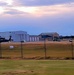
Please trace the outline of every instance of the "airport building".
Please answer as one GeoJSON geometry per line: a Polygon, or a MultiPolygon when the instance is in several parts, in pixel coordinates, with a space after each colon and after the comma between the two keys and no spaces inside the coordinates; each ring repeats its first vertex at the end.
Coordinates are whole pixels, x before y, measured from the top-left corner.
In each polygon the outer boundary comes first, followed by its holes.
{"type": "Polygon", "coordinates": [[[41,33],[39,36],[39,40],[42,41],[45,39],[45,40],[50,41],[58,41],[59,39],[59,34],[56,32],[53,32],[49,33],[41,33]]]}
{"type": "Polygon", "coordinates": [[[36,41],[34,42],[39,41],[39,36],[37,35],[29,35],[29,42],[33,42],[36,41]]]}
{"type": "Polygon", "coordinates": [[[21,42],[19,41],[28,42],[33,42],[44,41],[44,37],[47,41],[57,41],[58,38],[59,40],[59,34],[55,32],[51,33],[42,33],[39,35],[30,35],[25,31],[10,31],[6,32],[0,32],[0,37],[7,39],[9,39],[10,35],[11,36],[11,40],[14,42],[21,42]]]}
{"type": "Polygon", "coordinates": [[[12,41],[16,42],[25,41],[29,41],[29,34],[26,33],[28,32],[22,31],[10,31],[8,32],[0,32],[0,37],[7,39],[9,39],[10,35],[12,40],[12,41]]]}

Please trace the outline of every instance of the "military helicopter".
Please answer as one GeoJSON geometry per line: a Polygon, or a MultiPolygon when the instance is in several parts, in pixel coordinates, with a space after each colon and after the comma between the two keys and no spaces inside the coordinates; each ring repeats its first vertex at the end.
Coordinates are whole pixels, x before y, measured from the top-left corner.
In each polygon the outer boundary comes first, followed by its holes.
{"type": "Polygon", "coordinates": [[[0,36],[0,43],[3,42],[7,42],[11,41],[11,37],[10,35],[9,39],[6,39],[0,36]]]}

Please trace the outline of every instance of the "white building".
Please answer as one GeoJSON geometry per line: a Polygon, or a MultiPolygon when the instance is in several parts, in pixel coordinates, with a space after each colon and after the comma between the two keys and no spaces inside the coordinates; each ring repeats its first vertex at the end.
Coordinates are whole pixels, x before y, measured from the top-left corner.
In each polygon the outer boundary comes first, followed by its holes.
{"type": "Polygon", "coordinates": [[[10,35],[12,40],[12,41],[16,42],[25,41],[29,41],[29,34],[26,33],[28,32],[22,31],[10,31],[8,32],[0,32],[0,36],[6,39],[9,39],[10,35]]]}
{"type": "Polygon", "coordinates": [[[37,35],[30,35],[29,38],[29,42],[34,42],[39,41],[39,36],[37,35]]]}

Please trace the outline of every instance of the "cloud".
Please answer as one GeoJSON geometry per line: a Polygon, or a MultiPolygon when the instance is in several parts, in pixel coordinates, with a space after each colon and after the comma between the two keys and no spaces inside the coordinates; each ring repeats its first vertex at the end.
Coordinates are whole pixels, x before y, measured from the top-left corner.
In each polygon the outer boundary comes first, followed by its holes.
{"type": "Polygon", "coordinates": [[[62,4],[74,2],[74,0],[16,0],[15,4],[17,5],[20,4],[18,5],[31,6],[44,6],[51,5],[62,4]]]}
{"type": "Polygon", "coordinates": [[[7,4],[8,3],[2,2],[0,2],[0,6],[6,6],[7,4]]]}
{"type": "Polygon", "coordinates": [[[34,16],[38,17],[47,16],[51,16],[49,17],[54,16],[58,16],[58,15],[71,14],[69,13],[73,14],[74,12],[74,3],[70,3],[72,4],[61,4],[57,5],[45,6],[31,7],[25,7],[27,6],[21,7],[23,6],[19,7],[15,7],[14,9],[19,10],[21,12],[25,13],[25,12],[34,16]]]}
{"type": "Polygon", "coordinates": [[[74,1],[73,3],[74,0],[54,0],[56,1],[52,0],[48,1],[50,0],[5,0],[7,1],[3,0],[0,0],[0,2],[3,6],[3,10],[1,6],[1,8],[2,12],[0,13],[15,15],[20,15],[20,14],[24,15],[22,14],[26,15],[24,14],[28,15],[32,15],[38,17],[46,16],[50,16],[61,15],[61,14],[74,12],[74,1]]]}
{"type": "Polygon", "coordinates": [[[23,14],[24,13],[14,9],[9,9],[9,10],[3,13],[13,15],[23,14]]]}
{"type": "Polygon", "coordinates": [[[7,5],[12,5],[14,0],[0,0],[0,5],[6,6],[7,5]]]}

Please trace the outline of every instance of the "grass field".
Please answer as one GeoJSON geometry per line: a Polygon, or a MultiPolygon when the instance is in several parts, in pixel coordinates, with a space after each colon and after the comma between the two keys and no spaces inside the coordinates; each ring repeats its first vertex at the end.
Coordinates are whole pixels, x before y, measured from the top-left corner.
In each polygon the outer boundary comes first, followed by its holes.
{"type": "Polygon", "coordinates": [[[72,60],[16,60],[12,59],[14,60],[0,60],[0,75],[74,75],[74,61],[72,60]]]}
{"type": "MultiPolygon", "coordinates": [[[[72,57],[72,49],[73,51],[72,47],[71,42],[46,42],[46,56],[49,57],[55,58],[53,57],[58,58],[63,58],[68,57],[66,58],[71,57],[72,57]]],[[[31,43],[23,43],[22,47],[23,53],[23,57],[26,58],[36,58],[45,57],[45,51],[44,46],[44,42],[33,42],[31,43]]],[[[21,57],[21,44],[19,43],[2,43],[1,46],[2,53],[2,57],[13,57],[11,58],[16,57],[21,57]],[[10,49],[9,46],[12,46],[13,44],[14,48],[15,49],[10,49]]]]}
{"type": "Polygon", "coordinates": [[[73,46],[72,46],[71,42],[46,42],[46,56],[50,58],[58,58],[57,60],[54,60],[50,59],[52,60],[47,59],[49,60],[44,60],[45,54],[44,46],[44,42],[37,42],[39,43],[33,42],[35,43],[31,42],[33,43],[23,43],[22,46],[23,54],[23,58],[35,58],[32,60],[33,59],[28,60],[30,59],[22,59],[18,58],[21,57],[21,44],[19,43],[1,43],[0,52],[0,56],[5,57],[9,57],[13,59],[0,59],[0,75],[73,75],[74,73],[74,60],[58,60],[60,57],[61,59],[64,58],[68,58],[72,57],[73,46]],[[8,48],[11,46],[15,46],[14,47],[13,49],[8,48]],[[41,60],[36,60],[36,59],[40,59],[41,60]],[[44,58],[42,59],[39,58],[44,58]]]}

